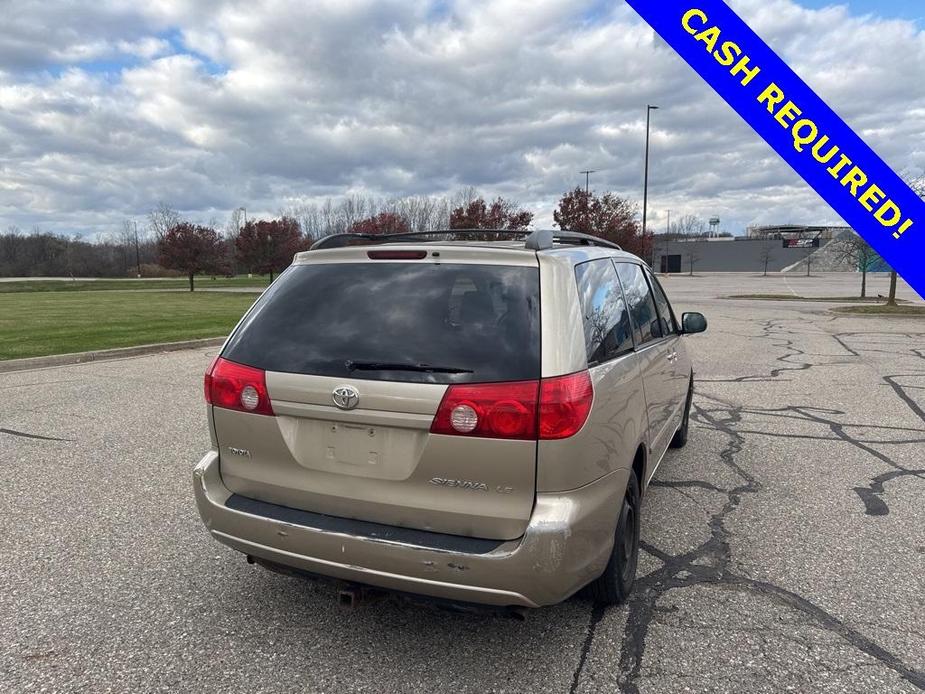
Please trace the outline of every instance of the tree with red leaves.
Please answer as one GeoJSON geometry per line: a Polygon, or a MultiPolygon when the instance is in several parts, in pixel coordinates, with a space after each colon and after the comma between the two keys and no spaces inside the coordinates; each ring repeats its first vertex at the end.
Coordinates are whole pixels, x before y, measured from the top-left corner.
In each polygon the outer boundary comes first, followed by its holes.
{"type": "Polygon", "coordinates": [[[194,291],[194,275],[201,272],[226,273],[228,269],[225,257],[225,241],[213,228],[181,222],[169,228],[157,242],[161,265],[167,268],[184,272],[188,275],[190,291],[194,291]]]}
{"type": "Polygon", "coordinates": [[[466,229],[521,230],[528,228],[533,218],[533,213],[519,208],[517,204],[499,197],[489,205],[479,196],[466,205],[455,208],[450,215],[449,225],[450,229],[466,229]]]}
{"type": "Polygon", "coordinates": [[[635,254],[642,258],[647,258],[651,249],[651,237],[644,239],[637,218],[637,204],[608,192],[599,197],[580,188],[576,188],[563,196],[553,216],[556,225],[561,229],[589,234],[618,244],[625,250],[635,254]]]}
{"type": "Polygon", "coordinates": [[[261,274],[269,274],[272,283],[274,273],[281,271],[290,265],[295,254],[305,248],[306,242],[303,236],[299,222],[293,218],[285,216],[277,220],[248,221],[234,239],[235,259],[250,272],[261,274]]]}
{"type": "Polygon", "coordinates": [[[368,234],[380,234],[403,233],[410,231],[410,226],[405,218],[394,212],[383,212],[374,216],[359,221],[350,226],[348,230],[349,233],[368,234]]]}

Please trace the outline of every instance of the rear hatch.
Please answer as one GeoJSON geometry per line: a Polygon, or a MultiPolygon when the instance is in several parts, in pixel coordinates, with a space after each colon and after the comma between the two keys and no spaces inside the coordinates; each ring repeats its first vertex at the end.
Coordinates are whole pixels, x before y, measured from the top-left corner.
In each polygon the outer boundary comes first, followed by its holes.
{"type": "Polygon", "coordinates": [[[302,510],[417,529],[492,539],[512,539],[523,535],[534,504],[536,444],[534,400],[540,372],[539,280],[535,254],[510,250],[443,247],[373,250],[356,248],[314,252],[287,270],[256,304],[233,335],[221,355],[226,369],[240,366],[264,382],[269,409],[243,407],[239,391],[232,394],[230,405],[212,407],[224,483],[238,495],[302,510]]]}

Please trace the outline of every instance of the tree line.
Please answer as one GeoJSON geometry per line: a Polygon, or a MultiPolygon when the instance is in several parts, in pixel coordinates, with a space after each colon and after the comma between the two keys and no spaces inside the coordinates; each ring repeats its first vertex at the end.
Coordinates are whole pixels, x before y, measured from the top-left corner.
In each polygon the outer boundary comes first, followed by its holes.
{"type": "MultiPolygon", "coordinates": [[[[244,272],[273,275],[288,267],[294,254],[308,248],[318,239],[336,233],[384,234],[445,229],[495,229],[516,231],[529,229],[535,215],[517,202],[500,197],[488,200],[469,187],[454,196],[413,196],[389,200],[368,196],[349,196],[339,201],[289,207],[273,219],[247,219],[243,207],[233,211],[224,227],[214,220],[204,224],[184,219],[180,213],[163,202],[151,210],[142,226],[127,219],[120,229],[93,242],[34,229],[30,235],[12,227],[0,236],[0,276],[132,277],[137,276],[186,276],[193,291],[197,274],[230,275],[244,272]]],[[[645,257],[651,252],[651,235],[643,239],[636,203],[608,192],[600,195],[577,188],[563,195],[553,215],[556,227],[586,233],[618,243],[627,250],[645,257]]]]}

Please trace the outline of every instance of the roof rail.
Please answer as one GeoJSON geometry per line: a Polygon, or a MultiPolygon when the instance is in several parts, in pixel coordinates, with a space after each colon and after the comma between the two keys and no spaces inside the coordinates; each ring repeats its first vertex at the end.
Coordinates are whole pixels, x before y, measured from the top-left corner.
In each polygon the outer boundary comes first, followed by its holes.
{"type": "Polygon", "coordinates": [[[611,248],[617,250],[623,250],[619,245],[601,238],[578,232],[563,230],[559,231],[549,230],[536,230],[527,237],[525,244],[527,248],[534,250],[543,250],[553,247],[554,243],[577,245],[595,246],[611,248]]]}
{"type": "Polygon", "coordinates": [[[501,237],[525,238],[525,247],[536,251],[552,248],[555,243],[606,247],[621,250],[617,244],[586,234],[568,231],[538,230],[533,231],[519,230],[458,229],[460,230],[439,230],[377,234],[350,232],[330,235],[322,238],[312,244],[309,250],[316,250],[345,247],[351,245],[374,245],[386,243],[439,241],[439,239],[427,237],[458,237],[486,235],[501,237]]]}

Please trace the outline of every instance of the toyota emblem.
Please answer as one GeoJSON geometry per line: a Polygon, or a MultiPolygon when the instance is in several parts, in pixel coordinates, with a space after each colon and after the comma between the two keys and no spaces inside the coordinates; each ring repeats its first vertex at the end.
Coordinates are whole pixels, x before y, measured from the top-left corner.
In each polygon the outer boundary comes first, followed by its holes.
{"type": "Polygon", "coordinates": [[[332,400],[337,407],[343,410],[350,410],[356,408],[359,402],[359,393],[357,389],[349,385],[343,385],[335,388],[332,394],[332,400]]]}

